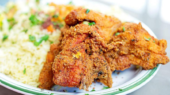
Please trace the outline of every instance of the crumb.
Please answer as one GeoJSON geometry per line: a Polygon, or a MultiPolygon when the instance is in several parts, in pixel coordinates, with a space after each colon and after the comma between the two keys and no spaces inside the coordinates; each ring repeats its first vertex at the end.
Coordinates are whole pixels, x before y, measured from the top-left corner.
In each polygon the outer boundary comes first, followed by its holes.
{"type": "Polygon", "coordinates": [[[64,92],[68,92],[65,88],[63,91],[64,92]]]}
{"type": "Polygon", "coordinates": [[[52,91],[54,91],[54,88],[51,88],[52,91]]]}
{"type": "Polygon", "coordinates": [[[121,72],[117,72],[118,76],[120,73],[121,72]]]}

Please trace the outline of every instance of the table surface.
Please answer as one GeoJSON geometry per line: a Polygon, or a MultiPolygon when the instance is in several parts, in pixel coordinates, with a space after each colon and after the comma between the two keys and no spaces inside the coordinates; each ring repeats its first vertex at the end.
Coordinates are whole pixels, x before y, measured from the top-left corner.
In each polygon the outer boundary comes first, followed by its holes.
{"type": "MultiPolygon", "coordinates": [[[[152,80],[145,85],[139,89],[129,94],[130,95],[170,95],[170,64],[165,65],[167,66],[161,66],[160,70],[158,72],[152,80]]],[[[162,21],[159,16],[155,18],[149,17],[147,13],[145,11],[141,14],[139,14],[123,8],[125,11],[126,12],[136,18],[142,21],[152,29],[156,35],[158,39],[166,39],[168,43],[168,45],[170,44],[170,22],[169,24],[162,21]]],[[[1,86],[0,87],[0,95],[21,95],[21,94],[14,92],[5,88],[1,86]]],[[[167,54],[169,58],[170,56],[170,50],[169,46],[168,46],[166,52],[167,50],[167,54]]],[[[0,1],[0,5],[6,4],[4,3],[8,1],[9,0],[2,0],[4,1],[0,1]]]]}

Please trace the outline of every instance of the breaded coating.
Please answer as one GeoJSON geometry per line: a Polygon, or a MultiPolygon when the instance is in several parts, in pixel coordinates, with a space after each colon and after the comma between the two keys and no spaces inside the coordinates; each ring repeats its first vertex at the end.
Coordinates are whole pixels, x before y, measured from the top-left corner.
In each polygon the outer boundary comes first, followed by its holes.
{"type": "Polygon", "coordinates": [[[60,52],[55,58],[52,68],[54,75],[53,80],[55,84],[63,86],[74,87],[78,87],[81,89],[85,89],[84,86],[87,86],[91,84],[93,81],[90,76],[90,74],[92,71],[92,63],[88,56],[85,52],[86,47],[84,43],[83,42],[86,36],[87,35],[75,35],[74,39],[72,36],[68,37],[70,35],[64,35],[62,39],[62,41],[61,45],[63,46],[61,51],[60,52]],[[87,79],[90,78],[90,80],[87,79]],[[88,84],[89,82],[90,84],[88,84]]]}
{"type": "Polygon", "coordinates": [[[52,65],[54,61],[55,56],[59,53],[60,47],[59,48],[58,44],[51,44],[50,50],[47,54],[46,58],[46,62],[45,62],[43,67],[40,73],[39,79],[39,83],[40,83],[38,87],[44,89],[51,89],[51,88],[54,84],[53,80],[51,79],[53,78],[52,65]]]}
{"type": "MultiPolygon", "coordinates": [[[[152,69],[158,65],[156,64],[165,64],[169,62],[169,58],[166,55],[165,48],[166,50],[167,44],[166,40],[159,40],[150,35],[141,25],[139,22],[139,24],[131,23],[123,23],[121,27],[119,29],[117,33],[119,33],[119,35],[117,35],[113,36],[113,37],[110,44],[116,46],[113,48],[113,52],[114,52],[117,52],[118,56],[125,56],[129,59],[128,60],[122,60],[122,62],[124,61],[124,63],[130,63],[136,65],[142,66],[143,68],[149,70],[147,69],[152,69]],[[123,32],[123,27],[126,30],[124,31],[123,32]]],[[[113,53],[112,57],[113,56],[116,55],[113,53]]],[[[117,63],[119,63],[118,61],[117,63]]],[[[119,58],[118,59],[119,61],[119,58]]]]}
{"type": "Polygon", "coordinates": [[[111,16],[107,16],[93,11],[86,12],[87,9],[81,8],[77,8],[71,12],[66,16],[65,21],[66,25],[61,30],[61,36],[60,43],[56,47],[51,45],[51,49],[47,56],[47,61],[43,68],[41,72],[40,77],[41,88],[49,89],[53,84],[59,85],[61,86],[76,87],[87,90],[94,80],[97,80],[102,83],[109,87],[112,87],[112,72],[116,70],[123,70],[127,69],[132,65],[138,65],[142,67],[147,70],[152,69],[159,64],[165,64],[169,62],[169,58],[166,55],[165,49],[167,48],[167,44],[166,40],[159,40],[150,35],[142,26],[140,23],[138,24],[126,22],[127,23],[122,23],[116,18],[111,16]],[[83,21],[94,22],[93,25],[84,24],[83,21]],[[50,70],[52,66],[52,71],[50,70]]]}
{"type": "Polygon", "coordinates": [[[81,6],[80,8],[78,8],[72,11],[67,15],[65,19],[65,23],[70,26],[74,26],[74,25],[78,24],[83,21],[95,22],[95,25],[96,27],[101,29],[101,32],[100,30],[99,34],[104,40],[104,41],[108,42],[114,33],[117,31],[118,27],[120,27],[121,23],[121,21],[115,17],[112,16],[108,16],[92,10],[91,9],[89,13],[86,12],[87,9],[82,8],[81,6]]]}

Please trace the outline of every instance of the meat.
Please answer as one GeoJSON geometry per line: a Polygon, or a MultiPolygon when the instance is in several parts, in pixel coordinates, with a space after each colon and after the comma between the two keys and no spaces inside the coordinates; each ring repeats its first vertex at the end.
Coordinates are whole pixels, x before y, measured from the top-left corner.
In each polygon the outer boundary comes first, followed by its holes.
{"type": "Polygon", "coordinates": [[[169,58],[166,55],[165,51],[167,44],[166,40],[159,40],[150,35],[142,26],[140,23],[138,24],[128,22],[124,23],[120,22],[117,18],[111,16],[107,16],[90,10],[90,12],[86,12],[86,9],[82,8],[77,8],[68,14],[65,20],[66,25],[61,30],[62,34],[60,44],[55,48],[51,49],[47,56],[47,61],[42,70],[40,76],[40,83],[45,85],[39,87],[48,89],[53,84],[64,86],[73,87],[79,87],[79,89],[83,89],[87,90],[94,80],[97,80],[109,87],[112,87],[112,83],[113,83],[111,75],[113,71],[118,70],[124,70],[129,68],[132,65],[130,64],[142,66],[145,70],[152,69],[158,65],[156,64],[165,64],[169,62],[169,58]],[[93,22],[93,25],[82,23],[87,20],[89,23],[93,22]],[[45,76],[49,76],[49,79],[44,78],[45,76]],[[51,65],[47,64],[52,61],[51,65]],[[51,69],[46,67],[53,67],[51,69]],[[52,84],[49,86],[47,85],[52,84]]]}
{"type": "Polygon", "coordinates": [[[54,75],[53,80],[55,84],[60,84],[61,86],[78,87],[79,87],[80,83],[86,83],[86,81],[83,81],[83,78],[87,76],[90,72],[91,68],[90,63],[88,60],[88,56],[86,55],[85,50],[85,44],[81,42],[84,40],[85,36],[86,35],[76,35],[76,37],[75,38],[69,37],[65,35],[64,36],[62,39],[63,47],[59,54],[56,57],[53,64],[53,67],[52,67],[54,75]],[[87,60],[83,60],[86,59],[87,59],[87,60]],[[82,80],[83,82],[81,82],[82,80]]]}
{"type": "Polygon", "coordinates": [[[54,84],[53,79],[52,81],[53,75],[52,68],[52,64],[54,61],[55,56],[59,53],[60,47],[59,48],[58,44],[52,44],[50,48],[50,50],[47,54],[46,58],[46,62],[44,64],[43,69],[42,69],[39,77],[39,81],[40,85],[37,87],[44,89],[50,89],[54,84]]]}
{"type": "MultiPolygon", "coordinates": [[[[116,56],[118,53],[118,56],[114,58],[116,58],[122,56],[129,58],[127,60],[123,60],[120,62],[127,63],[125,62],[130,63],[135,65],[139,65],[141,66],[145,69],[152,69],[158,65],[156,64],[165,64],[169,62],[169,58],[166,55],[165,48],[166,50],[167,44],[166,40],[159,40],[150,35],[149,34],[141,25],[139,22],[139,24],[129,23],[123,23],[121,27],[120,27],[118,31],[119,35],[117,35],[113,36],[113,37],[110,44],[115,45],[116,48],[112,48],[113,52],[117,52],[117,54],[112,53],[114,54],[111,56],[116,56]],[[125,31],[123,31],[123,26],[125,29],[125,31]]],[[[119,61],[119,58],[114,60],[119,64],[118,59],[119,61]]],[[[107,56],[107,52],[105,55],[107,56]]],[[[114,62],[113,60],[112,62],[114,62]]]]}
{"type": "Polygon", "coordinates": [[[88,10],[83,8],[79,7],[81,8],[78,8],[74,10],[67,15],[65,19],[65,23],[70,26],[72,26],[78,24],[80,22],[84,21],[95,22],[95,26],[101,30],[98,34],[105,40],[103,41],[107,41],[105,42],[109,41],[112,36],[112,34],[116,32],[118,28],[119,26],[120,28],[121,23],[122,22],[118,19],[114,17],[109,16],[96,12],[95,12],[91,10],[90,11],[89,13],[85,12],[88,10]]]}

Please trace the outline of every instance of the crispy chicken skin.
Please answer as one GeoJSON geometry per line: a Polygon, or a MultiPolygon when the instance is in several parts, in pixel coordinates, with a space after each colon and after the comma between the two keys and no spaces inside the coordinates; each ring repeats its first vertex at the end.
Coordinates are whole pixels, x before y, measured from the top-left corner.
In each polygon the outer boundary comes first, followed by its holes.
{"type": "MultiPolygon", "coordinates": [[[[129,64],[127,63],[130,63],[135,65],[139,65],[141,66],[145,69],[152,69],[158,65],[156,64],[165,64],[169,62],[169,58],[166,55],[165,48],[166,50],[167,44],[166,40],[159,40],[150,35],[141,25],[139,22],[139,24],[129,23],[123,23],[121,27],[120,27],[118,31],[120,34],[116,36],[113,36],[113,37],[110,44],[114,45],[116,46],[112,49],[113,51],[111,52],[115,52],[118,53],[116,54],[114,53],[110,56],[114,56],[113,60],[110,61],[113,62],[114,62],[115,59],[117,64],[121,63],[118,61],[120,56],[125,56],[123,57],[127,59],[121,60],[121,62],[129,64]],[[124,33],[123,31],[123,26],[125,29],[124,33]],[[118,58],[117,60],[114,58],[118,58]]],[[[109,56],[106,54],[110,54],[110,52],[109,52],[104,55],[109,56]]],[[[115,70],[119,70],[118,68],[115,70]]],[[[122,70],[124,70],[123,68],[122,70]]]]}
{"type": "Polygon", "coordinates": [[[81,79],[84,74],[86,74],[84,70],[83,69],[87,67],[86,64],[88,64],[83,62],[84,57],[86,57],[85,50],[85,44],[81,43],[84,39],[83,39],[83,35],[76,35],[78,36],[74,38],[66,36],[63,37],[62,42],[64,45],[63,44],[63,48],[60,52],[56,57],[53,64],[53,67],[52,67],[54,75],[53,80],[55,84],[60,84],[61,86],[78,87],[80,84],[81,79]],[[82,38],[80,38],[81,36],[82,38]]]}
{"type": "Polygon", "coordinates": [[[86,9],[82,8],[77,8],[71,12],[66,16],[65,21],[66,25],[61,30],[61,39],[59,45],[51,45],[50,51],[47,55],[46,63],[45,63],[40,75],[40,88],[48,89],[55,84],[58,85],[72,87],[79,87],[79,89],[83,89],[87,90],[94,80],[98,80],[107,86],[112,87],[112,83],[113,83],[111,75],[113,71],[118,70],[124,70],[130,67],[131,64],[140,66],[147,70],[152,69],[158,65],[156,64],[165,64],[169,62],[169,58],[166,55],[165,51],[167,44],[166,40],[159,40],[150,35],[142,26],[140,23],[138,24],[126,22],[127,23],[122,23],[116,18],[111,16],[107,16],[100,13],[95,12],[91,10],[89,13],[86,13],[86,9]],[[90,26],[82,23],[84,21],[95,22],[95,25],[90,26]]]}
{"type": "Polygon", "coordinates": [[[41,88],[46,89],[50,89],[54,84],[53,80],[52,82],[53,75],[52,68],[52,64],[54,61],[55,56],[59,53],[60,47],[59,48],[58,44],[52,44],[50,48],[50,50],[47,54],[46,58],[46,62],[45,62],[40,74],[39,79],[39,83],[40,83],[38,87],[41,88]]]}
{"type": "Polygon", "coordinates": [[[62,50],[60,52],[56,57],[53,64],[53,71],[54,75],[53,80],[55,84],[63,86],[75,87],[79,87],[81,89],[86,89],[91,85],[95,78],[96,79],[97,79],[110,87],[111,87],[112,81],[110,68],[108,64],[103,55],[99,55],[96,51],[99,50],[98,47],[93,51],[88,51],[90,47],[89,46],[88,44],[90,39],[94,38],[92,37],[90,37],[91,33],[88,31],[96,31],[97,34],[98,32],[98,28],[89,26],[84,24],[79,24],[74,27],[70,27],[68,30],[68,26],[64,26],[66,27],[62,29],[62,35],[63,35],[61,43],[62,50]],[[91,53],[91,56],[88,55],[91,53]]]}
{"type": "Polygon", "coordinates": [[[78,24],[79,22],[86,21],[92,21],[96,23],[95,25],[96,27],[102,29],[100,30],[103,30],[98,33],[104,40],[104,41],[108,42],[112,36],[112,34],[116,32],[118,28],[119,26],[120,28],[121,22],[121,21],[115,17],[105,15],[98,12],[95,12],[91,10],[90,11],[89,13],[86,13],[86,9],[79,7],[81,8],[78,8],[74,10],[67,15],[65,19],[65,23],[70,26],[72,26],[78,24]]]}

